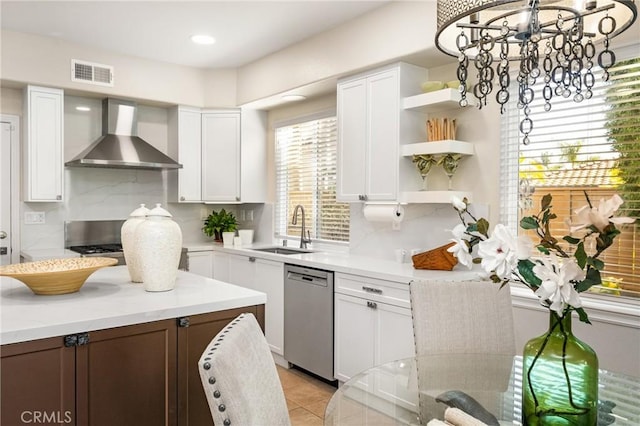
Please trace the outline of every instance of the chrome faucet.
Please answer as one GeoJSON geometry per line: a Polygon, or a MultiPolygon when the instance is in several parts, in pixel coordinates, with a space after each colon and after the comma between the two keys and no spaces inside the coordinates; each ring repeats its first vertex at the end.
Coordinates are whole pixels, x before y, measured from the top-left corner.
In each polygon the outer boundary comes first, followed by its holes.
{"type": "Polygon", "coordinates": [[[308,230],[306,230],[305,221],[305,213],[303,205],[297,204],[294,210],[292,221],[292,225],[297,225],[298,211],[300,210],[302,217],[302,226],[301,233],[300,248],[307,249],[307,244],[311,242],[310,234],[308,230]],[[305,230],[306,232],[306,239],[305,236],[305,230]]]}

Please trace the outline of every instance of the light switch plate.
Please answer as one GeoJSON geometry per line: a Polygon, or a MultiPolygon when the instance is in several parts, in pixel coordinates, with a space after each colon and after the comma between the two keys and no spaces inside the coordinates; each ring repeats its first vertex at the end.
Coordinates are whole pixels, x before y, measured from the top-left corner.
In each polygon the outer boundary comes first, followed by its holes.
{"type": "Polygon", "coordinates": [[[27,224],[44,224],[45,222],[45,212],[25,212],[24,219],[24,223],[27,224]]]}

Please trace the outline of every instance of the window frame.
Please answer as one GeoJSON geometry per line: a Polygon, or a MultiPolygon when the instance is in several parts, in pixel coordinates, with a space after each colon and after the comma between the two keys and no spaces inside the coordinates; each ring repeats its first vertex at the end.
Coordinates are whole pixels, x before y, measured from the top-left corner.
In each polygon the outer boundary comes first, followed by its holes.
{"type": "MultiPolygon", "coordinates": [[[[273,235],[276,240],[291,241],[296,243],[300,240],[300,236],[287,234],[286,229],[282,233],[282,225],[278,220],[283,218],[278,212],[282,203],[287,204],[287,200],[282,199],[278,191],[278,172],[279,168],[278,155],[278,129],[280,128],[302,124],[307,122],[331,118],[337,119],[337,112],[336,108],[328,108],[319,111],[290,118],[277,121],[273,123],[274,151],[274,169],[275,189],[274,194],[273,235]]],[[[349,240],[344,241],[321,239],[317,238],[319,222],[314,220],[313,223],[307,223],[307,229],[311,231],[311,237],[312,243],[316,246],[322,246],[333,247],[337,249],[346,248],[349,246],[349,240]]],[[[314,191],[313,205],[318,204],[317,191],[314,191]]],[[[336,127],[336,174],[337,172],[337,129],[336,127]]],[[[292,213],[287,211],[285,216],[288,223],[292,213]]],[[[311,212],[305,211],[307,219],[311,212]]],[[[348,203],[339,203],[346,204],[348,210],[348,203]]]]}
{"type": "MultiPolygon", "coordinates": [[[[522,136],[514,123],[518,123],[520,109],[507,107],[501,116],[500,157],[499,161],[500,171],[500,222],[517,235],[519,230],[518,216],[519,202],[519,192],[517,183],[520,179],[519,169],[520,149],[522,142],[522,136]]],[[[584,292],[580,294],[584,308],[595,313],[594,318],[603,319],[614,323],[627,325],[636,324],[640,315],[640,296],[619,296],[603,293],[584,292]]],[[[520,298],[529,299],[523,306],[540,308],[538,300],[532,291],[523,284],[511,283],[512,293],[520,298]]],[[[640,57],[640,43],[635,43],[615,49],[618,62],[640,57]]],[[[517,98],[517,84],[513,84],[509,89],[512,100],[517,98]]],[[[512,74],[512,81],[516,81],[512,74]]]]}

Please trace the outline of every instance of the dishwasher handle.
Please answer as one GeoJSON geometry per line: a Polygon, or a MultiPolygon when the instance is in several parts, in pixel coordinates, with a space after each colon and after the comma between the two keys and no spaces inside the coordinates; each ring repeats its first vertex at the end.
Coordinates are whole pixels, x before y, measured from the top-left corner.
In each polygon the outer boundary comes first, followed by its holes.
{"type": "Polygon", "coordinates": [[[287,274],[287,279],[290,281],[294,281],[306,284],[316,285],[324,287],[328,287],[328,278],[320,277],[294,272],[289,271],[287,274]]]}

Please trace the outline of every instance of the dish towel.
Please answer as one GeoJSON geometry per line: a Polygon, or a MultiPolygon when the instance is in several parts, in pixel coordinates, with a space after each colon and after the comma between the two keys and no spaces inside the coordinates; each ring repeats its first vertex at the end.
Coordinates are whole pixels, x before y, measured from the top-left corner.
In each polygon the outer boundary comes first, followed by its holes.
{"type": "Polygon", "coordinates": [[[454,407],[450,407],[445,410],[444,415],[445,421],[437,419],[433,419],[428,422],[426,426],[487,426],[486,423],[479,420],[459,409],[454,407]]]}
{"type": "Polygon", "coordinates": [[[458,426],[488,426],[483,422],[461,410],[457,408],[453,407],[448,407],[445,411],[445,421],[453,425],[458,426]]]}

